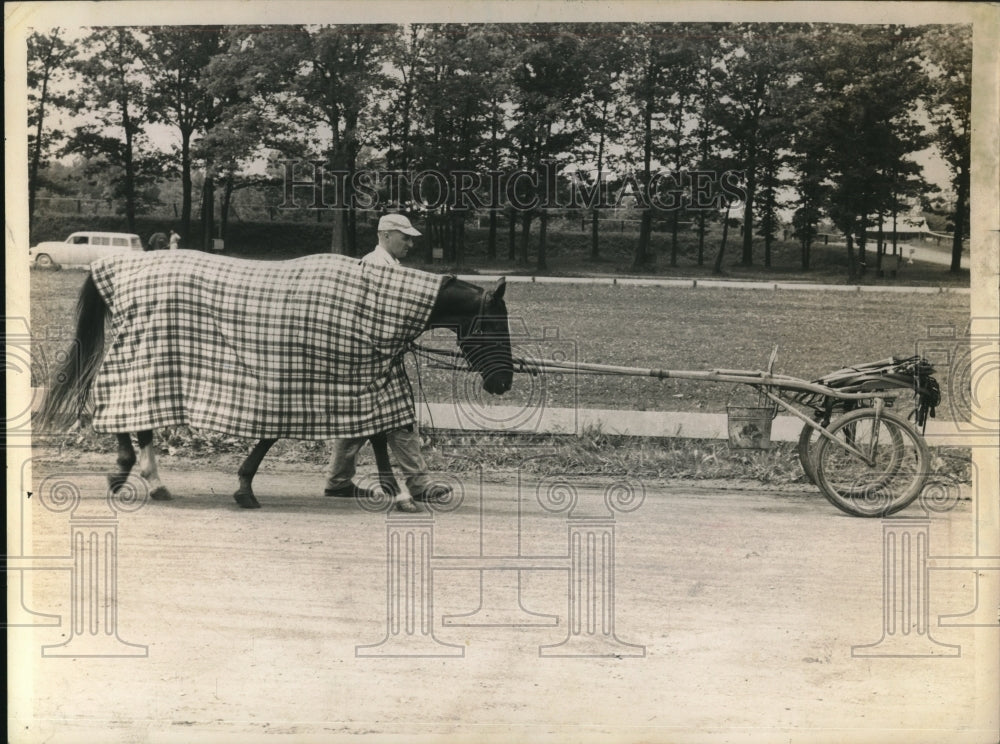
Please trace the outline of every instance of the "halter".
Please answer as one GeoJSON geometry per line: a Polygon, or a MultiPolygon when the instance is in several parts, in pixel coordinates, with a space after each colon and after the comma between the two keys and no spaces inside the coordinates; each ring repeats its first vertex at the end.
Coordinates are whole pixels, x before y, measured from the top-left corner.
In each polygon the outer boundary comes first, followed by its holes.
{"type": "Polygon", "coordinates": [[[483,335],[482,324],[482,318],[484,317],[487,303],[487,297],[489,293],[487,290],[483,290],[479,302],[479,307],[477,312],[470,321],[470,335],[483,335]]]}
{"type": "MultiPolygon", "coordinates": [[[[412,341],[408,346],[408,350],[416,356],[424,358],[430,368],[472,371],[471,364],[465,356],[463,351],[437,349],[412,341]]],[[[482,289],[477,312],[469,322],[469,332],[466,336],[458,338],[458,344],[460,348],[472,338],[483,336],[482,319],[486,314],[488,291],[482,289]]],[[[480,342],[480,346],[500,347],[500,340],[491,342],[480,342]]]]}

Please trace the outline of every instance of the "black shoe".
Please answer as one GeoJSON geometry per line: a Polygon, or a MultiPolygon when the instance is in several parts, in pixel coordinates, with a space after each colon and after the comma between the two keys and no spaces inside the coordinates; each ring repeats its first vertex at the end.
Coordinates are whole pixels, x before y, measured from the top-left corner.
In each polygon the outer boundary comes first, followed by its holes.
{"type": "Polygon", "coordinates": [[[324,489],[324,497],[347,498],[359,498],[369,500],[375,498],[375,494],[368,489],[358,487],[353,484],[349,484],[335,489],[324,489]]]}
{"type": "Polygon", "coordinates": [[[413,496],[413,499],[417,501],[438,503],[447,501],[450,497],[453,491],[451,487],[441,484],[435,484],[430,486],[422,492],[413,496]]]}

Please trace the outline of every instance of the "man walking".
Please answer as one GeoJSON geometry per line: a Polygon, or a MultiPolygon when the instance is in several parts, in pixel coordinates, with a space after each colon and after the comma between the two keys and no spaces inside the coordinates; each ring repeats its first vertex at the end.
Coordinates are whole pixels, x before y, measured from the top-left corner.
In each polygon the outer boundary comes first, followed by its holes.
{"type": "MultiPolygon", "coordinates": [[[[453,489],[443,484],[432,484],[426,472],[427,468],[421,452],[420,440],[412,425],[387,433],[388,444],[405,479],[403,486],[416,501],[441,501],[447,498],[453,489]]],[[[404,215],[389,214],[382,217],[377,225],[378,245],[361,259],[361,263],[395,267],[413,245],[413,237],[421,235],[404,215]]],[[[327,479],[325,496],[353,497],[357,490],[352,481],[355,471],[355,459],[367,438],[334,439],[330,462],[326,471],[327,479]]]]}

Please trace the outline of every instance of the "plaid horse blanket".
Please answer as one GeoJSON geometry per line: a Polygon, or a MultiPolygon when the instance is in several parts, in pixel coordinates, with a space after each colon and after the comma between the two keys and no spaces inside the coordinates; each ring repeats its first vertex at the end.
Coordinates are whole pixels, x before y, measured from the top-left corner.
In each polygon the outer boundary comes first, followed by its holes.
{"type": "Polygon", "coordinates": [[[404,347],[425,329],[444,277],[407,268],[367,265],[346,257],[326,254],[279,262],[242,260],[185,250],[113,256],[93,263],[90,273],[111,311],[111,330],[106,354],[93,386],[94,430],[102,432],[131,432],[181,424],[248,438],[322,439],[366,436],[414,422],[413,396],[403,363],[404,347]]]}

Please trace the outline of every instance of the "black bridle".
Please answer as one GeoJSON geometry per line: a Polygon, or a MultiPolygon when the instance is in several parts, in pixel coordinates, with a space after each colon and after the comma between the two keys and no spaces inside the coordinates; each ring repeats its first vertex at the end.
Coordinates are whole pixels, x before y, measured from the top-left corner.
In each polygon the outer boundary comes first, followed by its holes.
{"type": "Polygon", "coordinates": [[[490,293],[484,290],[480,298],[478,312],[469,322],[469,332],[459,338],[458,344],[464,354],[467,354],[466,347],[471,341],[477,348],[473,351],[478,359],[484,355],[489,358],[493,350],[502,348],[502,341],[489,341],[483,325],[483,320],[487,315],[487,298],[490,293]]]}
{"type": "Polygon", "coordinates": [[[464,323],[459,325],[458,345],[462,352],[457,352],[453,350],[435,349],[416,342],[411,342],[408,348],[415,356],[422,357],[429,362],[429,366],[441,369],[464,370],[474,370],[466,352],[466,347],[470,342],[477,346],[475,357],[480,358],[484,353],[488,357],[492,349],[503,348],[500,341],[488,341],[482,340],[486,335],[482,321],[487,315],[487,305],[488,291],[482,290],[477,313],[467,323],[468,333],[462,333],[464,323]]]}

